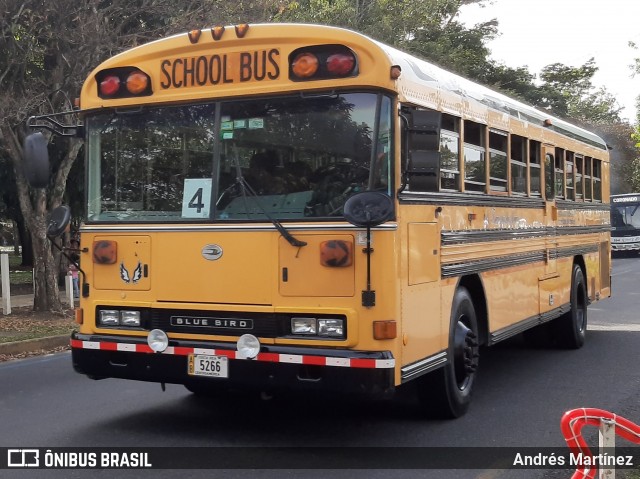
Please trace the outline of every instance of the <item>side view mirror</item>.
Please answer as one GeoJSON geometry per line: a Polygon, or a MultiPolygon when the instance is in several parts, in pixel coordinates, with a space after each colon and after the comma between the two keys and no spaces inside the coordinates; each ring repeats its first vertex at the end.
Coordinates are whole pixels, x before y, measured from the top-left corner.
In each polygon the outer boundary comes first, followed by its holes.
{"type": "Polygon", "coordinates": [[[344,209],[344,216],[350,223],[356,226],[367,227],[371,227],[379,225],[391,218],[393,214],[393,202],[389,196],[381,192],[369,191],[365,191],[352,196],[345,202],[344,209]]]}
{"type": "Polygon", "coordinates": [[[49,179],[49,158],[46,139],[40,131],[26,136],[24,143],[24,173],[27,180],[30,185],[35,188],[44,188],[48,185],[49,179]]]}
{"type": "Polygon", "coordinates": [[[55,238],[60,236],[66,229],[70,222],[71,216],[71,212],[69,207],[64,205],[56,208],[52,211],[49,217],[47,229],[47,236],[50,238],[55,238]]]}

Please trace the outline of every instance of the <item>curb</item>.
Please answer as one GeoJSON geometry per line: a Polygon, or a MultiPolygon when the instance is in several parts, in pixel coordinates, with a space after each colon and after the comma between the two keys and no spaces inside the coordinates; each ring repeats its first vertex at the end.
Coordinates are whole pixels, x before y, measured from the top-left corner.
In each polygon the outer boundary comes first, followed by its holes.
{"type": "Polygon", "coordinates": [[[0,343],[0,355],[9,355],[42,350],[53,349],[58,347],[67,346],[70,344],[70,335],[64,335],[60,336],[53,336],[41,338],[18,341],[4,343],[0,343]]]}

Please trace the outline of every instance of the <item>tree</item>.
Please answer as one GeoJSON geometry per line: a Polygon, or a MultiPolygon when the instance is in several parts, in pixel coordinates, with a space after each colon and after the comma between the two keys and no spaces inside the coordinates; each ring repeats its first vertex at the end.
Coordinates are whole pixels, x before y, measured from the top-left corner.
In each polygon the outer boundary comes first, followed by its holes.
{"type": "MultiPolygon", "coordinates": [[[[82,146],[81,139],[51,137],[50,153],[52,157],[51,180],[47,188],[36,190],[29,187],[22,170],[22,141],[27,132],[25,121],[31,115],[55,113],[73,108],[72,102],[87,74],[103,60],[124,49],[173,33],[186,31],[203,24],[229,20],[244,4],[229,5],[214,0],[181,2],[177,4],[172,0],[60,0],[54,2],[44,2],[37,0],[0,0],[0,135],[1,155],[9,159],[15,175],[17,197],[23,217],[32,238],[35,282],[34,309],[59,311],[63,308],[59,299],[57,279],[57,264],[46,236],[46,220],[50,210],[61,204],[69,172],[82,146]]],[[[277,2],[264,1],[253,7],[252,19],[258,19],[277,11],[277,2]]],[[[75,120],[68,116],[63,120],[71,122],[75,120]]]]}
{"type": "MultiPolygon", "coordinates": [[[[626,174],[630,188],[630,192],[635,192],[640,191],[640,95],[638,95],[636,101],[636,107],[638,112],[636,118],[636,123],[631,136],[635,149],[635,154],[633,158],[629,163],[626,169],[626,174]]],[[[634,63],[631,67],[632,73],[634,75],[640,75],[640,58],[635,58],[634,63]]],[[[637,45],[633,42],[629,42],[629,46],[634,49],[638,49],[637,45]]]]}
{"type": "Polygon", "coordinates": [[[593,86],[592,79],[598,68],[595,64],[595,60],[592,58],[580,67],[573,67],[558,63],[551,64],[543,68],[540,77],[543,82],[540,89],[543,94],[542,101],[538,106],[552,110],[558,115],[592,123],[615,123],[621,121],[620,114],[622,108],[617,103],[614,97],[603,88],[597,89],[593,86]]]}
{"type": "Polygon", "coordinates": [[[475,78],[481,76],[487,63],[488,50],[484,43],[498,33],[495,20],[479,24],[471,28],[467,28],[457,20],[461,6],[469,4],[484,4],[487,0],[294,0],[278,11],[274,18],[279,21],[292,22],[319,23],[338,26],[355,30],[388,44],[413,53],[448,69],[475,78]]]}

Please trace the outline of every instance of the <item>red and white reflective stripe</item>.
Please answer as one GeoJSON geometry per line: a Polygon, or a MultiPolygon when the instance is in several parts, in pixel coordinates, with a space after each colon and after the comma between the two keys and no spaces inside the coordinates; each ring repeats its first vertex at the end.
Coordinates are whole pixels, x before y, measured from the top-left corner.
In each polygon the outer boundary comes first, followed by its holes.
{"type": "MultiPolygon", "coordinates": [[[[260,353],[254,360],[266,362],[298,364],[369,369],[387,369],[395,367],[395,359],[376,359],[350,358],[304,355],[299,355],[272,353],[260,353]]],[[[139,344],[108,342],[85,341],[71,339],[71,348],[144,353],[155,353],[147,344],[139,344]]],[[[185,356],[192,354],[219,356],[225,356],[231,359],[244,360],[248,359],[237,351],[184,347],[177,347],[169,346],[162,354],[185,356]]]]}

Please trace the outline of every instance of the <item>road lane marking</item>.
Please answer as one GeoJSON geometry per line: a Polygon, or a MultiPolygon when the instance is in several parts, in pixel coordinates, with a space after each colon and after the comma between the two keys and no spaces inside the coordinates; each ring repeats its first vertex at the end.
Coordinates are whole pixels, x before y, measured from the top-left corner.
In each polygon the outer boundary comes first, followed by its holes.
{"type": "Polygon", "coordinates": [[[640,332],[640,324],[589,324],[586,330],[605,331],[619,331],[640,332]]]}

